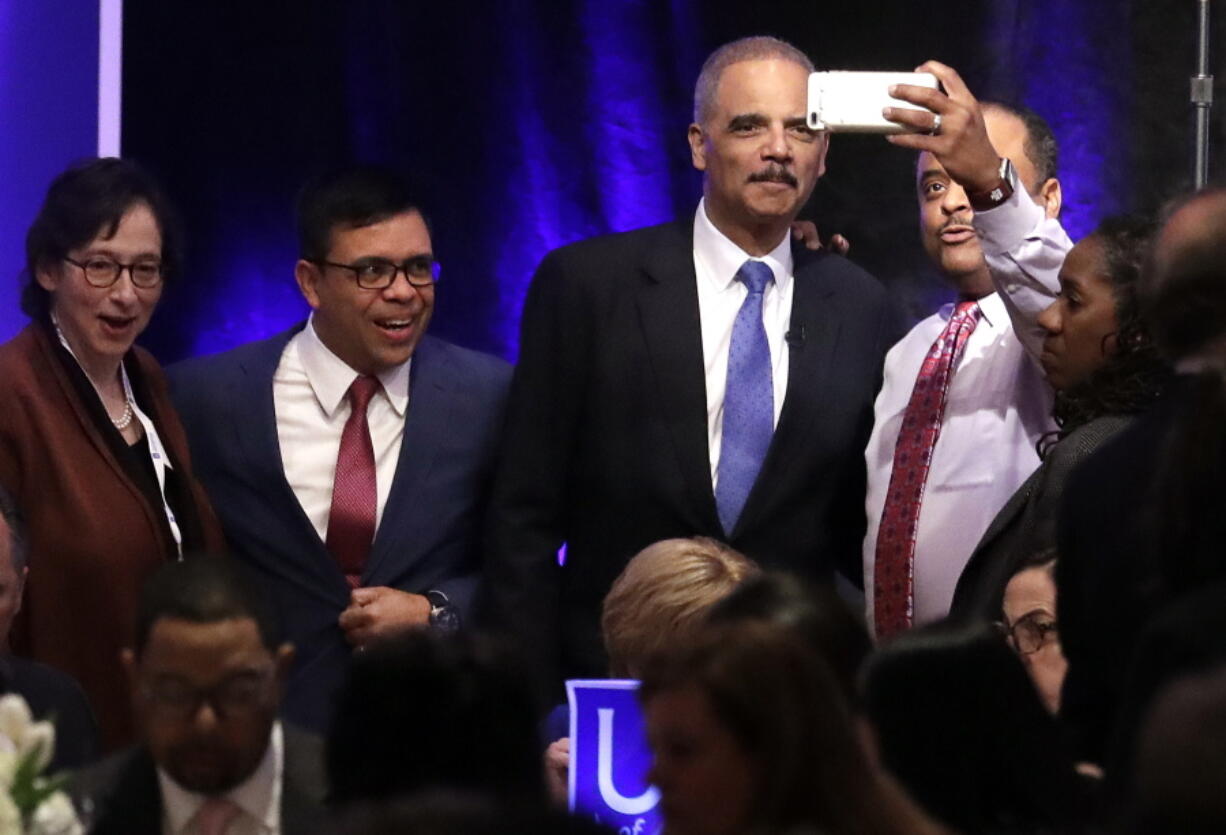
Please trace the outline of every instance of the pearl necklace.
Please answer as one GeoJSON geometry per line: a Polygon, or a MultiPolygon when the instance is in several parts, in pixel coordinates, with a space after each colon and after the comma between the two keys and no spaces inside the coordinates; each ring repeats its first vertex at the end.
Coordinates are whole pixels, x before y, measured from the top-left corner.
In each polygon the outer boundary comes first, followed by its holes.
{"type": "Polygon", "coordinates": [[[131,400],[125,396],[125,407],[122,416],[118,419],[111,418],[108,410],[108,417],[113,425],[117,430],[122,431],[128,427],[133,419],[134,413],[131,400]]]}
{"type": "MultiPolygon", "coordinates": [[[[124,389],[124,410],[120,418],[116,419],[111,416],[104,400],[100,389],[89,373],[78,360],[78,366],[92,385],[109,420],[115,428],[121,432],[131,424],[134,416],[134,408],[126,385],[124,389]]],[[[69,345],[60,327],[57,317],[52,311],[50,317],[58,338],[61,343],[75,360],[76,356],[69,345]]]]}

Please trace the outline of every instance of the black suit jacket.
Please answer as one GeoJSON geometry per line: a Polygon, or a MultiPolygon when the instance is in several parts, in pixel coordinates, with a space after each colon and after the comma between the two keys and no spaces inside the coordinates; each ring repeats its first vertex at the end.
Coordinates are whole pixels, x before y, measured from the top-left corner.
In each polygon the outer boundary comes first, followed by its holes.
{"type": "Polygon", "coordinates": [[[543,680],[605,673],[597,621],[602,598],[631,555],[663,538],[703,535],[725,540],[768,568],[788,569],[814,579],[829,580],[836,565],[858,578],[864,524],[864,446],[871,428],[873,399],[879,387],[884,354],[898,332],[884,291],[872,277],[839,256],[796,249],[789,378],[784,406],[766,460],[734,530],[726,536],[718,519],[710,477],[704,363],[692,246],[692,220],[579,242],[549,253],[534,276],[523,313],[519,364],[513,380],[504,446],[495,482],[487,576],[491,617],[523,643],[543,680]],[[554,554],[566,542],[565,566],[560,568],[554,554]]]}
{"type": "Polygon", "coordinates": [[[1005,586],[1010,579],[1029,558],[1042,551],[1055,548],[1058,511],[1065,486],[1076,467],[1097,449],[1130,424],[1133,416],[1107,415],[1096,419],[1076,429],[1048,450],[1040,467],[1024,482],[992,521],[972,554],[957,583],[950,612],[951,617],[959,621],[1000,619],[1005,586]]]}
{"type": "MultiPolygon", "coordinates": [[[[136,747],[119,752],[77,775],[70,788],[76,808],[84,821],[90,821],[87,831],[93,835],[162,835],[162,801],[155,763],[146,748],[136,747]]],[[[319,737],[283,724],[284,740],[284,764],[281,803],[281,831],[287,835],[315,831],[324,806],[326,787],[324,772],[324,743],[319,737]]]]}
{"type": "Polygon", "coordinates": [[[51,720],[55,728],[55,749],[47,772],[53,773],[86,765],[96,756],[98,745],[98,726],[83,690],[75,679],[63,672],[43,664],[18,657],[3,655],[0,659],[0,693],[14,693],[24,698],[35,720],[51,720]]]}
{"type": "MultiPolygon", "coordinates": [[[[352,652],[336,620],[351,598],[342,572],[304,512],[284,474],[277,431],[272,381],[285,346],[300,327],[218,355],[186,361],[168,369],[174,401],[183,419],[200,481],[209,493],[234,555],[253,571],[257,585],[272,604],[297,652],[283,707],[290,720],[321,734],[328,728],[334,698],[345,678],[352,652]]],[[[362,576],[363,586],[385,586],[413,593],[442,590],[467,618],[479,576],[480,536],[511,371],[507,362],[425,335],[414,352],[403,441],[391,491],[362,576]]]]}

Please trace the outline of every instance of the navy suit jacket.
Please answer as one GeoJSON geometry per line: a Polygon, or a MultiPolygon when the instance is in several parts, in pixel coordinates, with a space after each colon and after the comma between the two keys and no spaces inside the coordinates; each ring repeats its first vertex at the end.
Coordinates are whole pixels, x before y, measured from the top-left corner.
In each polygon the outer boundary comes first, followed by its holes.
{"type": "Polygon", "coordinates": [[[597,627],[602,599],[628,560],[643,547],[663,538],[703,535],[725,540],[768,568],[788,569],[815,580],[830,580],[835,566],[858,579],[864,529],[865,445],[871,428],[873,401],[880,384],[884,354],[897,335],[896,320],[883,288],[869,275],[840,256],[794,248],[794,286],[787,395],[768,453],[734,530],[723,532],[716,510],[709,462],[704,362],[692,243],[692,218],[680,222],[587,240],[551,252],[540,265],[530,288],[523,315],[520,357],[508,407],[507,432],[493,496],[487,586],[490,618],[519,639],[543,685],[565,677],[604,675],[605,661],[597,627]],[[566,541],[566,565],[560,569],[553,554],[566,541]]]}
{"type": "MultiPolygon", "coordinates": [[[[250,568],[267,599],[272,602],[297,652],[283,707],[286,716],[303,727],[324,732],[330,719],[333,699],[345,676],[352,651],[336,621],[351,594],[341,571],[310,522],[284,476],[276,425],[272,379],[285,346],[300,327],[218,355],[185,361],[168,369],[174,402],[184,421],[199,479],[213,500],[233,554],[250,568]]],[[[386,586],[409,592],[443,591],[467,616],[478,578],[481,525],[510,377],[510,366],[502,360],[425,336],[416,348],[411,368],[409,402],[397,471],[362,578],[363,586],[386,586]]]]}

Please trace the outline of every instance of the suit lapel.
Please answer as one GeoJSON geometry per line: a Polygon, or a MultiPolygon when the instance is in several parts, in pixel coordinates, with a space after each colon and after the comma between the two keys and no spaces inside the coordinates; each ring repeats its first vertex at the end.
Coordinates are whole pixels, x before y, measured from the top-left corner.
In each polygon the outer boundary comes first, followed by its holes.
{"type": "Polygon", "coordinates": [[[426,336],[415,351],[410,372],[410,391],[397,467],[382,519],[364,572],[363,585],[388,584],[376,582],[377,572],[389,554],[398,554],[397,567],[413,563],[412,532],[428,529],[421,516],[429,511],[425,496],[429,475],[451,420],[454,372],[451,363],[440,345],[426,336]]]}
{"type": "Polygon", "coordinates": [[[783,408],[768,453],[734,531],[734,536],[763,516],[773,499],[787,489],[789,474],[797,461],[803,459],[815,418],[826,408],[824,400],[830,390],[825,381],[834,366],[841,325],[838,306],[832,303],[834,292],[828,283],[822,281],[819,266],[822,259],[829,256],[794,248],[794,285],[790,329],[793,334],[803,331],[803,336],[790,340],[788,380],[783,408]]]}
{"type": "Polygon", "coordinates": [[[145,749],[141,748],[122,755],[122,763],[118,764],[113,783],[104,789],[105,795],[92,798],[100,807],[95,810],[95,819],[90,831],[98,835],[157,835],[162,829],[162,800],[155,765],[145,749]]]}
{"type": "Polygon", "coordinates": [[[241,362],[239,373],[232,383],[231,402],[242,406],[230,410],[232,442],[246,460],[246,468],[253,481],[264,485],[274,494],[269,501],[270,506],[285,508],[285,513],[292,518],[291,525],[300,535],[300,545],[286,544],[290,549],[303,552],[301,564],[310,565],[316,575],[325,581],[329,587],[343,584],[343,577],[286,479],[277,429],[272,381],[284,350],[290,339],[301,330],[300,326],[266,341],[241,362]]]}
{"type": "Polygon", "coordinates": [[[693,257],[692,228],[682,221],[661,230],[666,237],[646,258],[644,268],[649,279],[636,298],[639,316],[648,350],[662,416],[669,429],[684,478],[690,506],[697,511],[703,529],[720,531],[711,482],[707,430],[705,378],[701,331],[693,257]]]}
{"type": "Polygon", "coordinates": [[[993,541],[1006,531],[1010,529],[1026,507],[1030,497],[1038,483],[1041,471],[1041,467],[1033,472],[1014,493],[994,518],[981,538],[967,567],[977,562],[976,557],[981,557],[991,549],[993,541]]]}

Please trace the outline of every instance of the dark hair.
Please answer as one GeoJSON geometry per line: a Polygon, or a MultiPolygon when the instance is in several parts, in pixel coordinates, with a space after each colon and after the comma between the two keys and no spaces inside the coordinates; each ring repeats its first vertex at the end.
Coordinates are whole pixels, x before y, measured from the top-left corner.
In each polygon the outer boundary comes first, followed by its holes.
{"type": "Polygon", "coordinates": [[[704,695],[722,726],[732,735],[757,777],[750,818],[762,832],[781,832],[808,826],[833,835],[848,833],[916,833],[926,831],[927,819],[870,763],[856,735],[850,711],[826,665],[793,630],[759,621],[711,625],[692,641],[650,660],[643,678],[639,697],[647,708],[659,694],[694,686],[704,695]]]}
{"type": "Polygon", "coordinates": [[[941,623],[905,632],[879,649],[865,665],[864,687],[867,712],[876,729],[882,761],[923,807],[956,830],[968,832],[1021,831],[1063,826],[1075,815],[1082,799],[1074,765],[1054,718],[1046,712],[1020,660],[995,630],[985,624],[964,627],[941,623]]]}
{"type": "Polygon", "coordinates": [[[1047,547],[1034,550],[1024,556],[1015,564],[1011,577],[1025,570],[1050,566],[1058,560],[1058,550],[1054,547],[1047,547]]]}
{"type": "Polygon", "coordinates": [[[426,218],[417,201],[414,189],[405,176],[387,167],[364,165],[344,168],[320,176],[305,184],[298,197],[296,211],[300,258],[310,261],[319,261],[326,258],[331,246],[331,238],[335,227],[359,228],[371,225],[401,214],[414,211],[426,218]]]}
{"type": "Polygon", "coordinates": [[[464,635],[444,636],[422,629],[372,646],[354,657],[350,677],[340,695],[327,746],[327,768],[335,804],[383,800],[428,788],[481,792],[530,804],[544,802],[544,788],[532,690],[520,671],[482,642],[464,635]]]}
{"type": "Polygon", "coordinates": [[[26,263],[22,275],[21,310],[34,319],[45,317],[50,307],[50,295],[37,281],[37,272],[62,259],[72,250],[88,243],[97,237],[109,238],[114,235],[125,213],[139,202],[148,205],[158,225],[162,241],[161,259],[165,277],[173,276],[180,263],[180,237],[176,218],[156,181],[138,165],[128,160],[109,157],[89,159],[72,165],[53,180],[38,212],[26,235],[26,263]]]}
{"type": "Polygon", "coordinates": [[[994,101],[985,101],[980,104],[983,109],[994,108],[1012,115],[1021,121],[1025,130],[1024,153],[1035,169],[1037,182],[1032,184],[1023,183],[1024,187],[1029,191],[1058,175],[1059,154],[1057,141],[1051,128],[1047,121],[1035,111],[1023,105],[994,101]]]}
{"type": "Polygon", "coordinates": [[[11,551],[11,558],[13,565],[19,576],[28,563],[28,534],[23,513],[12,494],[0,484],[0,513],[8,527],[11,551]]]}
{"type": "Polygon", "coordinates": [[[202,624],[207,624],[234,619],[251,619],[256,622],[262,642],[269,651],[275,651],[281,643],[280,630],[264,599],[253,589],[237,564],[227,557],[207,555],[194,555],[161,566],[152,574],[143,587],[138,605],[135,649],[138,656],[143,652],[155,623],[161,619],[177,619],[202,624]]]}
{"type": "Polygon", "coordinates": [[[813,585],[785,572],[769,572],[750,577],[710,609],[707,621],[712,624],[730,624],[759,621],[790,629],[827,663],[850,706],[858,702],[857,678],[860,667],[871,651],[872,643],[864,624],[830,585],[813,585]]]}
{"type": "Polygon", "coordinates": [[[1161,395],[1170,381],[1173,372],[1151,339],[1148,326],[1141,314],[1138,292],[1139,282],[1157,226],[1150,217],[1133,215],[1110,217],[1102,221],[1091,236],[1101,242],[1104,250],[1108,275],[1111,281],[1117,327],[1115,333],[1116,348],[1086,380],[1056,394],[1053,415],[1060,428],[1058,436],[1063,437],[1078,427],[1101,416],[1134,414],[1145,410],[1161,395]]]}

